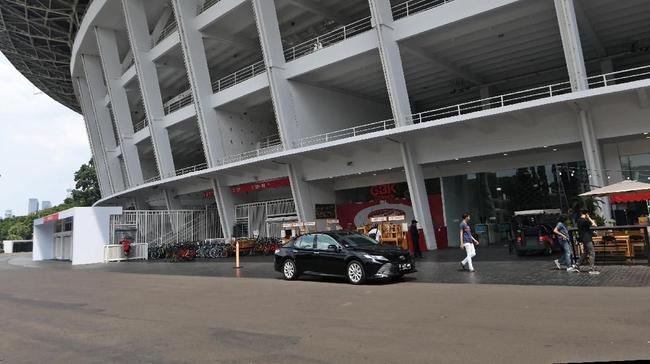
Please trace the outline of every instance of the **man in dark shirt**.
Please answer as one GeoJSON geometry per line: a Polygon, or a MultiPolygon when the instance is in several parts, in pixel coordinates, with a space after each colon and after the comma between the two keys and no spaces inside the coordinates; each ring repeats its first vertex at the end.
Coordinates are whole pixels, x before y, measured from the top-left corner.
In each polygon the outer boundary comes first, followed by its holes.
{"type": "Polygon", "coordinates": [[[420,258],[422,257],[422,255],[419,244],[419,231],[417,227],[417,221],[413,219],[409,228],[409,232],[411,236],[411,241],[413,245],[414,252],[414,256],[420,258]]]}
{"type": "Polygon", "coordinates": [[[582,210],[581,215],[577,222],[578,234],[578,239],[584,246],[584,251],[580,259],[579,265],[582,266],[586,259],[590,265],[589,273],[593,275],[601,274],[595,268],[595,253],[593,243],[593,232],[590,228],[597,225],[590,216],[588,210],[582,210]]]}

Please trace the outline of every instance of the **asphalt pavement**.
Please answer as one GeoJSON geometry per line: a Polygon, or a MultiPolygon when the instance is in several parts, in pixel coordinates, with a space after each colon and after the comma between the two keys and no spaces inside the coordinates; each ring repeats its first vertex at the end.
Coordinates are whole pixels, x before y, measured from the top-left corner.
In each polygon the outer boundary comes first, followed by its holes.
{"type": "MultiPolygon", "coordinates": [[[[263,278],[233,278],[231,262],[173,263],[126,263],[72,268],[67,263],[53,262],[31,264],[25,255],[0,256],[0,362],[15,363],[439,363],[546,363],[650,359],[650,290],[646,287],[609,287],[606,279],[601,286],[486,284],[488,267],[506,265],[506,261],[491,261],[487,259],[476,263],[478,271],[473,275],[448,268],[457,259],[429,258],[421,263],[422,271],[429,265],[442,265],[441,271],[485,284],[425,283],[420,277],[396,283],[355,286],[332,280],[283,281],[272,273],[263,278]],[[177,269],[171,274],[155,273],[168,266],[177,269]],[[229,270],[229,277],[218,275],[229,270]]],[[[262,258],[246,259],[243,273],[245,277],[264,270],[270,263],[262,258]]],[[[530,263],[546,268],[550,263],[544,259],[516,261],[512,264],[530,263]]],[[[634,271],[647,269],[639,266],[620,268],[634,271]]],[[[546,269],[551,274],[569,274],[546,269]]]]}

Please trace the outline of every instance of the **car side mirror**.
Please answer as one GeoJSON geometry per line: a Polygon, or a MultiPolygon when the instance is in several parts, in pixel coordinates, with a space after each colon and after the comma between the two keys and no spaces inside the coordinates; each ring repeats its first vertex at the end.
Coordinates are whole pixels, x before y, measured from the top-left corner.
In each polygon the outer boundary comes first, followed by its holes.
{"type": "Polygon", "coordinates": [[[339,247],[336,247],[338,246],[332,244],[328,246],[328,251],[339,252],[339,247]]]}

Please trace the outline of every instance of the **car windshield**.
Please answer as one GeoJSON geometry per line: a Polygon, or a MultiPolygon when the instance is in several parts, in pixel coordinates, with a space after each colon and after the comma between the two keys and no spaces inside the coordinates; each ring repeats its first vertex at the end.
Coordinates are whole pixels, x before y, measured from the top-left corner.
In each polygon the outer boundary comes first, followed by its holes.
{"type": "Polygon", "coordinates": [[[337,240],[346,247],[363,247],[374,246],[378,245],[378,242],[364,235],[358,234],[342,234],[337,236],[337,240]]]}

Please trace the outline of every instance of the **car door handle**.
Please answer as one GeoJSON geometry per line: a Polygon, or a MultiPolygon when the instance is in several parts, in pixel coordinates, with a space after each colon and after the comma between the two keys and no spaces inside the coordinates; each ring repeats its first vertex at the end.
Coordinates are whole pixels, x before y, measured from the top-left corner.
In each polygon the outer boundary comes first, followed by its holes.
{"type": "Polygon", "coordinates": [[[317,251],[314,252],[315,255],[319,255],[321,253],[317,251]]]}
{"type": "Polygon", "coordinates": [[[292,250],[293,253],[297,253],[300,251],[296,250],[292,250]]]}

